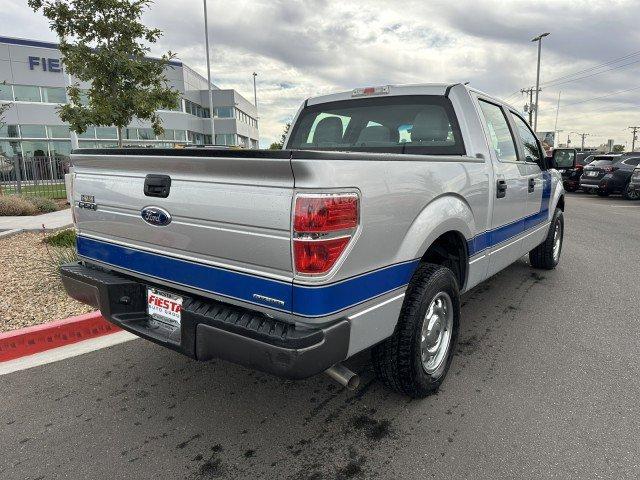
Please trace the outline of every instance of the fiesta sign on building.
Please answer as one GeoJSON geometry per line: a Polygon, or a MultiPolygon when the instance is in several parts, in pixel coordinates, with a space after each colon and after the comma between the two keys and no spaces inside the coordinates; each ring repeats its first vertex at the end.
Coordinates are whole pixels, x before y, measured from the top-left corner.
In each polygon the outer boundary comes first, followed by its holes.
{"type": "Polygon", "coordinates": [[[40,67],[44,71],[48,71],[54,73],[62,73],[61,60],[58,58],[48,58],[33,56],[29,56],[28,61],[29,69],[33,70],[40,67]]]}

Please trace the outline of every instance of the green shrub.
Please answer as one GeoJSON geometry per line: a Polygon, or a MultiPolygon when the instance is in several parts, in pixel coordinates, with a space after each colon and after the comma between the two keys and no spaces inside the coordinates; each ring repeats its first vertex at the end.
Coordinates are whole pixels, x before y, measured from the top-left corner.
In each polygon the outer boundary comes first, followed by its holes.
{"type": "Polygon", "coordinates": [[[22,216],[35,215],[39,213],[37,207],[32,203],[22,197],[13,195],[0,195],[0,216],[22,216]]]}
{"type": "Polygon", "coordinates": [[[76,243],[76,234],[75,230],[71,229],[66,229],[58,232],[52,235],[45,236],[43,240],[46,244],[57,247],[67,248],[71,247],[75,247],[76,243]]]}
{"type": "Polygon", "coordinates": [[[57,204],[52,199],[48,198],[34,196],[34,197],[28,196],[30,197],[24,197],[24,199],[33,204],[36,209],[41,213],[48,213],[53,212],[58,210],[57,204]]]}

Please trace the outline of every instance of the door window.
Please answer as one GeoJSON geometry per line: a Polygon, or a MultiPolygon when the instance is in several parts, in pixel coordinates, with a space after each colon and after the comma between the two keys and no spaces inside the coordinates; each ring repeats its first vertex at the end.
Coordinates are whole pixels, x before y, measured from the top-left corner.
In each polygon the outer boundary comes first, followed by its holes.
{"type": "Polygon", "coordinates": [[[497,156],[498,160],[505,162],[514,162],[518,160],[516,146],[506,117],[501,107],[497,105],[481,100],[479,102],[484,116],[489,136],[490,144],[497,156]]]}
{"type": "Polygon", "coordinates": [[[534,162],[540,164],[542,158],[542,154],[536,137],[523,119],[516,115],[512,115],[517,128],[517,131],[522,142],[526,161],[529,162],[534,162]]]}

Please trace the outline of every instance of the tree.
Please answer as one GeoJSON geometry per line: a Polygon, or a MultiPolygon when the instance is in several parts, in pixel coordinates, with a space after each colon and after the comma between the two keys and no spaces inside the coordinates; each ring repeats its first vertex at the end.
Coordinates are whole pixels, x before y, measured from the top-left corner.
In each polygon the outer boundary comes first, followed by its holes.
{"type": "Polygon", "coordinates": [[[274,142],[270,145],[269,149],[276,150],[282,149],[288,133],[290,129],[292,123],[288,122],[285,126],[279,142],[274,142]]]}
{"type": "Polygon", "coordinates": [[[621,144],[616,144],[614,145],[613,146],[612,153],[623,153],[625,148],[625,146],[621,144]]]}
{"type": "Polygon", "coordinates": [[[91,125],[116,126],[119,134],[118,146],[122,146],[122,129],[130,123],[134,117],[145,120],[150,120],[155,134],[163,134],[161,120],[155,110],[175,108],[180,94],[167,85],[164,69],[175,55],[170,51],[158,59],[146,58],[150,50],[143,42],[155,43],[162,34],[160,30],[147,27],[139,21],[143,12],[148,7],[152,0],[28,0],[28,5],[35,11],[42,9],[45,17],[49,19],[51,28],[58,34],[65,71],[77,80],[90,83],[86,101],[82,102],[82,93],[77,82],[68,87],[69,103],[59,107],[60,119],[69,123],[72,130],[82,134],[91,125]]]}

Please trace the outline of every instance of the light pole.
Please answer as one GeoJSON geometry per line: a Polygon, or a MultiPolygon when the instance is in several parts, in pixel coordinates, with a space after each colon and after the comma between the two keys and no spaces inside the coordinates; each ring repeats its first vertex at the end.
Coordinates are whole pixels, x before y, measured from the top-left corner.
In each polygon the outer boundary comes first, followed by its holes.
{"type": "Polygon", "coordinates": [[[208,87],[209,108],[211,128],[211,142],[214,146],[216,143],[215,139],[214,116],[213,98],[211,80],[210,55],[209,44],[208,28],[207,5],[207,0],[204,0],[204,20],[205,32],[206,54],[207,75],[208,87]]]}
{"type": "Polygon", "coordinates": [[[539,35],[531,40],[533,42],[538,42],[538,47],[537,70],[536,84],[535,95],[535,101],[534,124],[534,132],[537,132],[538,104],[539,96],[540,66],[541,58],[541,42],[543,37],[550,35],[550,31],[539,35]]]}
{"type": "Polygon", "coordinates": [[[258,74],[255,72],[253,72],[253,78],[254,96],[254,105],[256,108],[256,113],[257,111],[257,95],[256,82],[256,78],[258,74]]]}

